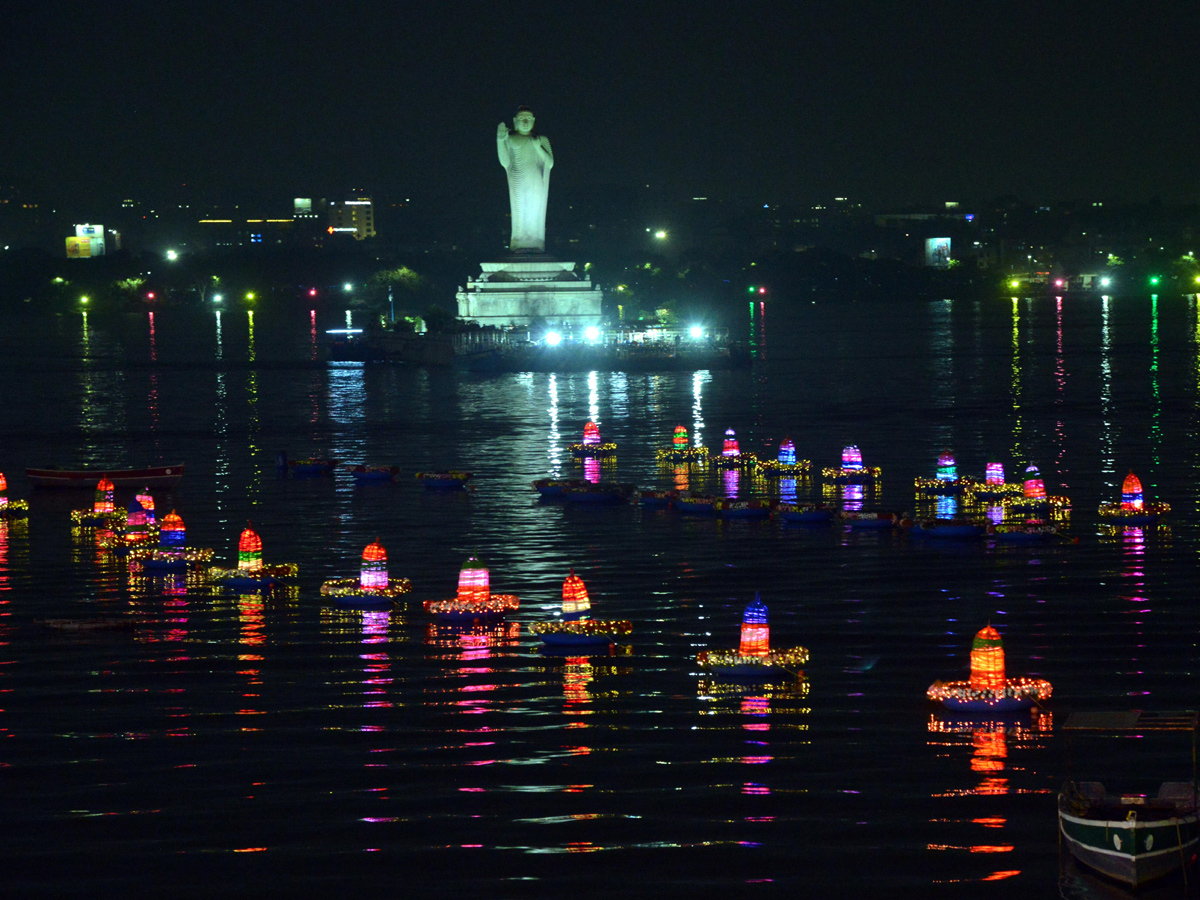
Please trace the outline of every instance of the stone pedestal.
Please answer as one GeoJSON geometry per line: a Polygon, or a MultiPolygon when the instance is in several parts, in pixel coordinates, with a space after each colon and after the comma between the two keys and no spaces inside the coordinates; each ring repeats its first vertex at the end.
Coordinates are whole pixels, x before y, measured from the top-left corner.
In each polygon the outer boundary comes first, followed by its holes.
{"type": "Polygon", "coordinates": [[[528,326],[536,317],[565,333],[581,333],[587,326],[600,325],[603,290],[592,285],[589,277],[576,274],[574,262],[559,261],[543,256],[517,257],[505,261],[481,263],[481,273],[456,294],[459,317],[463,320],[502,327],[528,326]]]}

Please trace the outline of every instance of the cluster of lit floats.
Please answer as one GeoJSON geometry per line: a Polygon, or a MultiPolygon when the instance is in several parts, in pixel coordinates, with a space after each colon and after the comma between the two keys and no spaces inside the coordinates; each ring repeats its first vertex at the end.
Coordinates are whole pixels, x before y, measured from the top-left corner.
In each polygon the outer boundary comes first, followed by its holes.
{"type": "MultiPolygon", "coordinates": [[[[930,537],[957,538],[991,537],[1001,541],[1042,541],[1056,537],[1070,514],[1069,498],[1048,493],[1036,465],[1027,466],[1022,482],[1008,482],[1002,462],[988,462],[983,479],[959,474],[954,454],[946,450],[939,456],[935,476],[915,478],[916,500],[938,503],[938,514],[920,519],[901,512],[865,509],[864,500],[881,484],[881,469],[865,465],[860,449],[854,445],[843,448],[840,466],[822,468],[823,492],[828,500],[840,496],[841,508],[822,502],[802,502],[794,498],[797,484],[811,485],[812,461],[798,458],[794,444],[789,438],[780,445],[776,459],[760,460],[754,453],[740,449],[734,429],[727,429],[719,456],[702,446],[690,446],[686,426],[676,426],[671,445],[655,451],[660,463],[722,471],[738,471],[790,484],[792,499],[759,499],[743,499],[696,493],[689,490],[650,490],[599,478],[599,467],[616,459],[617,445],[603,442],[596,424],[587,422],[581,443],[568,446],[574,459],[592,467],[586,478],[546,478],[532,484],[543,500],[562,500],[569,503],[634,503],[655,507],[669,507],[683,514],[705,514],[729,518],[777,518],[786,522],[810,524],[837,522],[856,530],[899,528],[930,537]],[[951,501],[948,514],[942,514],[942,501],[951,501]],[[960,513],[957,498],[966,511],[960,513]]],[[[1114,527],[1144,527],[1158,525],[1170,511],[1168,504],[1145,501],[1140,480],[1131,471],[1123,481],[1121,500],[1101,504],[1097,512],[1102,525],[1114,527]]]]}

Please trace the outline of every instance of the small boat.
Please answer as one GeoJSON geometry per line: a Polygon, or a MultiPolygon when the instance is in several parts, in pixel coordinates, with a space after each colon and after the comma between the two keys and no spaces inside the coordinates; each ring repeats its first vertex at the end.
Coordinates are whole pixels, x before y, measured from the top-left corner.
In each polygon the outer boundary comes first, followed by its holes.
{"type": "Polygon", "coordinates": [[[416,477],[426,490],[461,490],[473,476],[471,472],[453,471],[445,471],[441,472],[417,472],[416,477]]]}
{"type": "Polygon", "coordinates": [[[635,492],[635,485],[610,482],[589,483],[585,481],[582,485],[571,485],[563,490],[563,499],[569,504],[579,503],[592,504],[619,504],[628,503],[635,492]]]}
{"type": "Polygon", "coordinates": [[[685,514],[691,514],[710,515],[715,513],[714,505],[719,498],[709,495],[693,494],[687,491],[680,491],[677,496],[674,503],[674,508],[679,512],[685,514]]]}
{"type": "Polygon", "coordinates": [[[649,507],[666,507],[670,506],[677,496],[677,491],[667,490],[639,489],[636,493],[637,502],[641,505],[649,507]]]}
{"type": "MultiPolygon", "coordinates": [[[[1058,795],[1058,821],[1064,843],[1076,860],[1108,877],[1136,888],[1178,870],[1192,867],[1200,841],[1200,825],[1197,814],[1197,788],[1195,776],[1191,781],[1163,781],[1152,795],[1113,792],[1096,781],[1068,781],[1058,795]]],[[[1152,712],[1135,710],[1126,712],[1074,712],[1063,727],[1067,734],[1088,732],[1126,740],[1152,732],[1190,732],[1194,747],[1200,716],[1196,711],[1152,712]]]]}
{"type": "Polygon", "coordinates": [[[833,517],[834,509],[823,504],[793,503],[781,502],[776,507],[776,512],[784,522],[810,524],[817,524],[829,522],[833,517]]]}
{"type": "Polygon", "coordinates": [[[546,478],[532,482],[532,486],[543,499],[562,499],[567,488],[590,484],[584,479],[566,479],[546,478]]]}
{"type": "Polygon", "coordinates": [[[356,482],[393,482],[400,469],[396,466],[375,465],[371,466],[359,464],[350,468],[350,473],[356,482]]]}
{"type": "Polygon", "coordinates": [[[719,516],[725,518],[769,518],[771,511],[771,501],[758,499],[742,500],[723,498],[718,498],[713,503],[713,511],[719,516]]]}
{"type": "Polygon", "coordinates": [[[939,539],[969,539],[983,536],[986,530],[984,526],[972,520],[963,518],[943,519],[932,518],[920,521],[914,524],[911,529],[912,533],[918,536],[939,539]]]}
{"type": "Polygon", "coordinates": [[[877,511],[848,510],[837,512],[837,521],[855,530],[880,529],[886,529],[898,526],[902,520],[897,514],[877,511]]]}
{"type": "Polygon", "coordinates": [[[987,530],[988,536],[998,541],[1010,543],[1039,543],[1051,540],[1058,536],[1058,526],[1052,522],[1039,519],[1032,519],[1021,522],[1001,522],[989,526],[987,530]]]}
{"type": "Polygon", "coordinates": [[[287,460],[288,469],[293,476],[317,476],[330,474],[336,465],[336,461],[326,458],[315,458],[310,457],[296,460],[287,460]]]}
{"type": "Polygon", "coordinates": [[[105,477],[116,487],[173,487],[184,475],[184,464],[171,465],[138,469],[62,469],[51,467],[41,469],[29,468],[25,470],[26,476],[35,487],[58,488],[84,488],[94,490],[98,481],[105,477]]]}

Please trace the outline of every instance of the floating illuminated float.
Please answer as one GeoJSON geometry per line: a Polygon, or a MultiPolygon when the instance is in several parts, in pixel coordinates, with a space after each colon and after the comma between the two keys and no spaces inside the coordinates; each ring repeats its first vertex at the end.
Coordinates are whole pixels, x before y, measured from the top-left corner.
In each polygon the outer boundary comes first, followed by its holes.
{"type": "Polygon", "coordinates": [[[337,463],[334,459],[319,457],[306,457],[300,459],[287,461],[288,471],[294,476],[305,477],[331,474],[337,463]]]}
{"type": "Polygon", "coordinates": [[[675,490],[666,490],[643,488],[638,488],[635,493],[635,502],[642,506],[653,507],[669,507],[676,499],[679,492],[675,490]]]}
{"type": "Polygon", "coordinates": [[[425,489],[435,491],[462,490],[473,477],[473,473],[454,470],[435,472],[418,472],[415,476],[425,489]]]}
{"type": "Polygon", "coordinates": [[[562,499],[568,504],[581,504],[608,505],[629,503],[636,493],[636,485],[623,483],[599,481],[595,483],[585,481],[581,484],[575,484],[564,487],[562,491],[562,499]]]}
{"type": "Polygon", "coordinates": [[[1003,463],[997,462],[990,462],[986,464],[984,482],[973,481],[966,489],[968,496],[976,501],[1002,500],[1007,496],[1017,495],[1023,493],[1023,486],[1019,483],[1006,483],[1003,463]]]}
{"type": "Polygon", "coordinates": [[[936,476],[932,478],[920,477],[915,478],[915,486],[918,493],[931,496],[957,495],[969,490],[976,484],[975,479],[969,476],[958,476],[955,456],[951,451],[945,450],[938,457],[936,476]]]}
{"type": "Polygon", "coordinates": [[[398,466],[390,465],[374,465],[356,464],[349,469],[352,478],[357,482],[363,483],[394,482],[396,476],[400,470],[398,466]]]}
{"type": "Polygon", "coordinates": [[[103,476],[97,484],[93,506],[89,509],[72,510],[70,515],[74,525],[87,528],[92,527],[108,527],[125,522],[127,512],[125,508],[115,506],[114,498],[115,488],[111,480],[103,476]]]}
{"type": "Polygon", "coordinates": [[[721,469],[747,469],[754,468],[758,463],[758,459],[752,452],[740,450],[739,443],[733,428],[728,428],[724,434],[722,451],[720,455],[709,454],[709,462],[713,467],[721,469]]]}
{"type": "Polygon", "coordinates": [[[325,581],[320,588],[321,595],[331,598],[335,605],[345,608],[362,609],[376,609],[391,607],[396,600],[412,590],[411,581],[403,578],[389,578],[386,551],[377,539],[365,547],[362,555],[360,573],[357,578],[338,578],[325,581]]]}
{"type": "Polygon", "coordinates": [[[709,451],[706,447],[689,447],[688,431],[684,425],[676,425],[670,447],[656,450],[656,457],[659,462],[682,463],[692,463],[703,462],[707,459],[709,451]]]}
{"type": "Polygon", "coordinates": [[[154,545],[158,538],[159,528],[150,522],[148,514],[137,497],[128,505],[124,524],[110,526],[111,529],[98,536],[97,543],[102,549],[124,556],[134,548],[154,545]]]}
{"type": "Polygon", "coordinates": [[[186,572],[188,568],[211,562],[215,552],[210,548],[191,548],[186,545],[186,528],[182,518],[173,510],[162,519],[159,528],[157,546],[140,546],[129,549],[129,560],[140,565],[147,573],[164,572],[186,572]]]}
{"type": "Polygon", "coordinates": [[[152,527],[156,525],[155,504],[148,487],[145,487],[135,495],[137,502],[141,505],[145,515],[146,524],[152,527]]]}
{"type": "Polygon", "coordinates": [[[298,573],[298,565],[290,563],[269,565],[263,564],[261,539],[248,524],[239,537],[238,550],[238,566],[233,569],[214,567],[209,570],[209,577],[215,582],[234,590],[259,590],[274,587],[281,584],[287,579],[295,578],[298,573]]]}
{"type": "Polygon", "coordinates": [[[696,493],[689,491],[679,491],[674,501],[673,508],[680,513],[690,515],[711,515],[716,513],[715,504],[720,499],[714,495],[696,493]]]}
{"type": "Polygon", "coordinates": [[[624,620],[597,620],[589,618],[590,602],[585,584],[573,571],[564,581],[562,595],[562,615],[559,621],[532,624],[530,631],[550,647],[573,647],[606,646],[618,638],[632,633],[632,623],[624,620]]]}
{"type": "Polygon", "coordinates": [[[855,444],[843,448],[840,467],[827,467],[822,470],[823,477],[832,484],[847,485],[854,485],[875,484],[881,476],[881,470],[877,467],[864,467],[861,451],[855,444]]]}
{"type": "Polygon", "coordinates": [[[602,442],[598,425],[590,420],[584,427],[582,443],[569,445],[569,450],[576,459],[593,458],[602,459],[616,455],[617,445],[613,443],[606,443],[602,442]]]}
{"type": "Polygon", "coordinates": [[[1014,516],[1043,516],[1047,514],[1058,516],[1066,515],[1070,508],[1070,500],[1064,496],[1047,495],[1045,485],[1037,466],[1030,464],[1025,471],[1025,479],[1021,496],[1007,496],[1002,501],[1006,517],[1014,516]]]}
{"type": "Polygon", "coordinates": [[[11,500],[6,496],[7,484],[4,474],[0,472],[0,519],[16,519],[28,517],[28,502],[24,500],[11,500]]]}
{"type": "Polygon", "coordinates": [[[821,524],[829,522],[834,516],[834,509],[826,504],[818,503],[801,503],[779,502],[775,508],[775,514],[781,519],[786,522],[806,524],[821,524]]]}
{"type": "Polygon", "coordinates": [[[776,460],[763,460],[758,463],[765,476],[773,478],[789,477],[794,478],[807,478],[811,473],[811,461],[806,459],[798,459],[794,443],[789,437],[781,443],[776,460]]]}
{"type": "Polygon", "coordinates": [[[458,623],[500,618],[506,613],[518,609],[519,599],[514,595],[490,594],[489,571],[485,565],[472,556],[464,564],[460,572],[456,597],[450,600],[428,601],[424,603],[425,610],[440,619],[458,623]]]}
{"type": "Polygon", "coordinates": [[[1122,498],[1120,503],[1112,502],[1101,503],[1098,511],[1102,524],[1134,526],[1155,524],[1170,511],[1170,505],[1165,503],[1145,502],[1141,481],[1131,470],[1122,483],[1122,498]]]}
{"type": "Polygon", "coordinates": [[[718,516],[724,518],[769,518],[776,501],[757,499],[716,498],[712,504],[713,512],[718,516]]]}
{"type": "Polygon", "coordinates": [[[542,500],[562,500],[565,492],[568,488],[590,484],[586,479],[545,478],[537,480],[531,483],[533,489],[537,491],[542,500]]]}
{"type": "Polygon", "coordinates": [[[764,680],[775,677],[799,675],[798,669],[808,663],[809,651],[802,647],[772,651],[769,647],[769,628],[767,608],[756,592],[755,600],[744,609],[739,647],[735,650],[702,651],[697,658],[697,663],[706,674],[715,676],[764,680]]]}
{"type": "Polygon", "coordinates": [[[968,681],[945,682],[937,681],[927,690],[927,697],[953,710],[979,712],[1000,712],[1026,709],[1051,697],[1052,687],[1048,681],[1040,679],[1006,677],[1003,646],[999,633],[989,624],[975,635],[970,656],[970,676],[968,681]]]}

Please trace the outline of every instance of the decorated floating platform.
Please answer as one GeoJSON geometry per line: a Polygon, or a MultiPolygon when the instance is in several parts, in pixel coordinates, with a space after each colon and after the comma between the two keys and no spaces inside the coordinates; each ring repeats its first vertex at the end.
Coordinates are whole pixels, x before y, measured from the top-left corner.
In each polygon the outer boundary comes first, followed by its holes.
{"type": "Polygon", "coordinates": [[[702,651],[697,657],[697,663],[705,674],[714,677],[753,680],[769,680],[773,678],[800,675],[799,669],[809,661],[809,651],[802,647],[772,651],[769,646],[769,628],[767,608],[756,592],[755,599],[744,610],[739,647],[735,650],[718,650],[702,651]]]}
{"type": "Polygon", "coordinates": [[[779,502],[775,508],[775,514],[784,521],[793,523],[812,524],[828,523],[833,519],[835,510],[831,507],[824,504],[810,503],[799,503],[779,502]]]}
{"type": "Polygon", "coordinates": [[[456,597],[448,600],[434,601],[425,601],[424,608],[440,620],[458,624],[465,624],[500,619],[508,612],[515,611],[519,606],[519,598],[514,595],[490,593],[490,579],[488,567],[472,556],[464,564],[460,572],[456,597]]]}
{"type": "Polygon", "coordinates": [[[678,492],[673,490],[643,489],[639,488],[635,493],[635,500],[640,505],[650,507],[669,507],[676,499],[678,492]]]}
{"type": "Polygon", "coordinates": [[[114,497],[115,491],[114,482],[103,476],[96,485],[93,506],[89,509],[72,510],[70,514],[73,525],[85,528],[107,528],[117,526],[125,521],[127,513],[125,508],[115,506],[114,497]]]}
{"type": "Polygon", "coordinates": [[[400,470],[398,466],[388,465],[372,465],[356,464],[349,469],[352,478],[357,482],[394,482],[400,470]]]}
{"type": "Polygon", "coordinates": [[[881,470],[877,467],[868,467],[864,465],[861,452],[857,445],[851,445],[843,448],[840,467],[827,467],[822,470],[822,477],[831,484],[844,485],[875,485],[881,477],[881,470]]]}
{"type": "Polygon", "coordinates": [[[957,517],[955,518],[930,518],[917,521],[910,525],[910,532],[916,536],[940,539],[970,539],[982,537],[986,531],[986,526],[970,518],[957,517]]]}
{"type": "Polygon", "coordinates": [[[338,462],[329,458],[313,457],[308,457],[299,459],[287,461],[288,470],[292,476],[306,477],[331,474],[338,462]]]}
{"type": "Polygon", "coordinates": [[[585,424],[583,434],[582,443],[569,445],[568,449],[576,459],[583,459],[587,458],[604,459],[615,456],[618,446],[614,443],[606,443],[602,442],[598,425],[594,422],[590,421],[585,424]]]}
{"type": "Polygon", "coordinates": [[[1155,525],[1170,512],[1170,506],[1165,503],[1145,502],[1141,481],[1131,470],[1123,481],[1121,502],[1104,502],[1099,507],[1098,511],[1102,525],[1133,526],[1155,525]]]}
{"type": "Polygon", "coordinates": [[[1003,645],[999,634],[989,623],[975,635],[970,656],[970,680],[949,682],[937,681],[926,691],[928,698],[952,710],[988,713],[1027,709],[1050,698],[1052,693],[1051,683],[1041,679],[1006,677],[1003,645]]]}
{"type": "Polygon", "coordinates": [[[331,599],[336,606],[352,609],[381,609],[391,607],[398,599],[412,590],[411,582],[404,578],[389,578],[386,551],[377,539],[365,547],[361,560],[360,575],[356,578],[338,578],[325,581],[320,588],[320,594],[331,599]]]}
{"type": "Polygon", "coordinates": [[[755,468],[758,464],[758,460],[754,453],[741,451],[734,429],[730,428],[725,431],[722,451],[720,455],[709,454],[708,461],[713,468],[727,470],[732,469],[745,470],[755,468]]]}
{"type": "Polygon", "coordinates": [[[418,472],[415,476],[426,490],[437,491],[462,490],[473,477],[473,473],[453,470],[438,472],[418,472]]]}
{"type": "Polygon", "coordinates": [[[1043,517],[1047,515],[1062,517],[1070,511],[1070,500],[1064,496],[1048,495],[1042,478],[1036,465],[1031,465],[1026,468],[1024,481],[1021,495],[1009,495],[1002,500],[1005,516],[1043,517]]]}
{"type": "Polygon", "coordinates": [[[689,446],[688,433],[686,427],[678,424],[675,428],[671,447],[656,449],[656,459],[661,462],[672,463],[702,463],[707,460],[709,452],[707,448],[702,446],[694,447],[689,446]]]}
{"type": "Polygon", "coordinates": [[[0,472],[0,519],[22,519],[28,517],[28,502],[24,500],[12,500],[7,497],[7,483],[4,474],[0,472]]]}
{"type": "Polygon", "coordinates": [[[212,562],[214,551],[210,548],[193,548],[186,546],[186,528],[182,518],[173,510],[160,522],[157,546],[137,546],[129,550],[129,561],[138,565],[148,573],[169,573],[186,572],[189,568],[212,562]]]}
{"type": "Polygon", "coordinates": [[[609,646],[615,639],[632,634],[632,623],[625,620],[596,620],[589,617],[590,601],[584,582],[572,571],[564,581],[562,595],[562,617],[560,621],[536,623],[529,629],[548,647],[582,648],[609,646]]]}
{"type": "Polygon", "coordinates": [[[1007,497],[1023,494],[1023,485],[1019,483],[1007,483],[1005,479],[1005,472],[1003,464],[999,462],[990,462],[986,464],[984,482],[975,481],[967,487],[966,492],[969,499],[977,501],[1000,501],[1007,497]]]}
{"type": "Polygon", "coordinates": [[[713,495],[697,494],[690,491],[679,491],[672,506],[678,513],[693,515],[715,515],[715,504],[720,498],[713,495]]]}
{"type": "Polygon", "coordinates": [[[1059,536],[1059,529],[1055,523],[1041,519],[1030,519],[1023,521],[1003,521],[998,523],[990,524],[987,529],[987,535],[997,541],[1015,543],[1038,543],[1053,540],[1059,536]]]}
{"type": "Polygon", "coordinates": [[[124,523],[112,526],[103,533],[97,536],[97,544],[103,550],[120,555],[126,555],[135,548],[154,545],[159,539],[159,530],[153,519],[153,509],[152,500],[144,494],[134,498],[128,506],[124,523]],[[148,513],[144,503],[150,503],[150,512],[148,513]]]}
{"type": "Polygon", "coordinates": [[[713,503],[713,512],[718,516],[724,518],[747,518],[764,519],[770,517],[773,505],[771,501],[760,499],[746,499],[716,498],[713,503]]]}
{"type": "Polygon", "coordinates": [[[567,504],[579,504],[612,505],[629,503],[636,492],[636,486],[632,484],[602,481],[597,483],[585,482],[581,484],[568,486],[562,492],[562,497],[567,504]]]}
{"type": "Polygon", "coordinates": [[[880,530],[901,527],[905,521],[902,515],[890,512],[863,510],[840,510],[835,513],[835,519],[837,523],[856,530],[880,530]]]}
{"type": "Polygon", "coordinates": [[[287,580],[295,578],[298,573],[298,566],[292,563],[268,565],[263,563],[262,556],[263,545],[261,539],[248,524],[239,537],[238,552],[238,564],[236,568],[228,569],[217,567],[210,568],[208,573],[211,580],[229,589],[252,591],[267,589],[283,584],[287,580]]]}
{"type": "Polygon", "coordinates": [[[565,492],[568,488],[590,484],[586,479],[572,479],[547,478],[534,481],[530,484],[538,493],[542,499],[563,499],[565,492]]]}
{"type": "Polygon", "coordinates": [[[919,477],[915,478],[915,487],[918,494],[929,496],[956,496],[970,490],[976,484],[975,479],[969,476],[958,476],[955,456],[951,451],[945,450],[939,456],[935,478],[919,477]]]}
{"type": "Polygon", "coordinates": [[[798,459],[794,443],[789,438],[782,441],[776,460],[762,460],[757,463],[764,476],[770,478],[810,478],[812,464],[810,460],[804,459],[798,459]]]}

